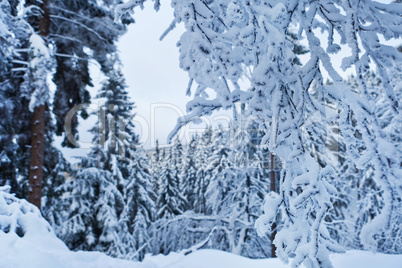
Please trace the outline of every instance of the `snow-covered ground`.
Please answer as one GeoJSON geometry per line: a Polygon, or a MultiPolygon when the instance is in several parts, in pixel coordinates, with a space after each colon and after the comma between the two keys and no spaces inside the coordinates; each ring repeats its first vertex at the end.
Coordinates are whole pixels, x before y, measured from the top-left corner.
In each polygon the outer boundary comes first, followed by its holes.
{"type": "MultiPolygon", "coordinates": [[[[187,255],[180,253],[172,253],[168,255],[148,256],[141,263],[111,258],[100,252],[71,252],[61,240],[57,238],[49,224],[45,221],[36,207],[24,200],[19,199],[8,193],[9,187],[0,187],[0,268],[105,268],[123,268],[127,267],[144,268],[247,268],[284,268],[291,267],[276,259],[265,259],[255,260],[242,257],[229,253],[216,250],[199,250],[187,255]]],[[[344,254],[331,255],[331,259],[335,268],[402,268],[402,255],[389,255],[360,251],[350,251],[344,254]]]]}
{"type": "MultiPolygon", "coordinates": [[[[172,253],[166,256],[161,255],[155,256],[147,256],[143,262],[139,263],[116,259],[109,257],[102,253],[96,252],[71,252],[58,238],[49,239],[49,236],[41,237],[40,235],[29,238],[21,238],[16,235],[7,235],[0,231],[0,267],[5,268],[82,268],[113,268],[117,267],[154,268],[223,268],[227,267],[234,268],[287,268],[291,265],[286,265],[277,259],[267,259],[257,260],[249,259],[225,252],[214,250],[199,250],[187,255],[176,253],[172,253]]],[[[362,267],[367,268],[395,268],[402,267],[402,255],[396,255],[374,254],[369,252],[359,251],[350,251],[345,254],[332,255],[331,258],[335,268],[358,268],[362,267]]]]}

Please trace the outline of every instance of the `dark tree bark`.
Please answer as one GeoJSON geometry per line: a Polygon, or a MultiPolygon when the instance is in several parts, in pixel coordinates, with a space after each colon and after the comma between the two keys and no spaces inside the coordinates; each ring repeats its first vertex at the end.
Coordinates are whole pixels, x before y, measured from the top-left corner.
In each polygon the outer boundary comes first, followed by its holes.
{"type": "Polygon", "coordinates": [[[32,123],[32,131],[31,154],[30,159],[29,180],[29,184],[28,201],[36,206],[41,209],[42,184],[43,178],[43,171],[44,149],[45,116],[46,108],[44,104],[39,106],[35,107],[33,114],[32,123]]]}
{"type": "MultiPolygon", "coordinates": [[[[29,182],[28,201],[36,206],[41,210],[42,185],[43,181],[44,148],[45,130],[45,126],[46,104],[43,104],[34,108],[32,119],[32,128],[31,151],[30,159],[29,178],[29,182]]],[[[43,0],[41,7],[43,14],[39,20],[39,33],[45,40],[48,35],[49,31],[49,14],[47,6],[47,0],[43,0]]]]}

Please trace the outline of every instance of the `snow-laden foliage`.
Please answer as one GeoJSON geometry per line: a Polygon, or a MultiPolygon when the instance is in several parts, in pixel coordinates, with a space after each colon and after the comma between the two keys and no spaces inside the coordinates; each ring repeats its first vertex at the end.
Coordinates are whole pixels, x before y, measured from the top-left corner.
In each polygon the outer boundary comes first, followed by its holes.
{"type": "Polygon", "coordinates": [[[24,76],[24,81],[21,86],[23,91],[29,92],[31,88],[35,90],[32,93],[29,105],[29,109],[32,113],[35,108],[43,105],[47,105],[49,100],[49,88],[47,81],[47,77],[51,70],[53,66],[51,53],[47,45],[41,36],[35,33],[32,33],[29,40],[30,45],[28,54],[29,56],[29,62],[27,70],[24,76]]]}
{"type": "MultiPolygon", "coordinates": [[[[330,267],[329,253],[342,251],[330,238],[325,222],[325,217],[331,208],[331,197],[336,194],[336,189],[327,182],[335,174],[331,166],[321,167],[304,142],[301,127],[313,112],[325,113],[324,104],[329,101],[339,104],[339,129],[345,140],[347,151],[353,162],[361,169],[371,165],[374,171],[374,179],[383,191],[384,206],[379,214],[362,229],[362,241],[367,248],[375,247],[375,236],[389,225],[392,213],[396,208],[400,185],[398,175],[400,154],[387,139],[378,122],[375,103],[369,93],[363,77],[371,62],[376,65],[383,84],[381,90],[385,95],[394,115],[400,117],[400,109],[391,77],[392,72],[400,74],[401,55],[395,49],[380,42],[380,37],[387,40],[401,37],[401,5],[396,3],[384,4],[374,1],[326,1],[258,1],[224,0],[204,1],[200,0],[184,1],[173,1],[172,6],[175,11],[175,18],[170,29],[177,23],[184,23],[186,30],[179,40],[181,66],[198,85],[193,97],[187,106],[188,115],[179,120],[176,130],[185,124],[219,109],[232,109],[235,102],[240,101],[247,104],[247,110],[258,119],[259,127],[266,133],[262,143],[283,160],[284,168],[280,182],[279,202],[269,208],[281,213],[284,224],[275,239],[278,255],[287,262],[289,256],[295,255],[293,265],[297,267],[303,263],[309,267],[330,267]],[[354,68],[359,81],[359,91],[355,92],[345,83],[331,62],[331,54],[339,56],[342,48],[349,47],[351,54],[343,57],[342,69],[354,68]],[[300,39],[303,35],[308,42],[309,58],[301,67],[294,64],[295,55],[292,51],[293,45],[286,37],[290,27],[296,28],[300,39]],[[239,84],[240,80],[248,70],[251,88],[242,88],[239,84]],[[318,86],[318,100],[312,97],[308,90],[313,82],[318,86]],[[358,151],[355,147],[357,139],[354,133],[361,134],[364,150],[358,151]],[[328,73],[333,85],[324,85],[323,71],[328,73]],[[212,89],[217,97],[209,97],[206,89],[212,89]],[[328,38],[326,43],[320,39],[319,30],[328,38]],[[352,114],[357,124],[352,124],[352,114]]],[[[132,0],[117,8],[117,17],[145,2],[132,0]]],[[[262,234],[268,230],[272,220],[266,214],[257,223],[257,230],[262,234]]]]}
{"type": "Polygon", "coordinates": [[[216,224],[215,228],[221,232],[221,239],[227,242],[226,248],[222,247],[221,249],[241,255],[256,258],[261,258],[265,256],[269,256],[269,246],[270,242],[267,236],[258,237],[254,226],[256,218],[262,213],[261,209],[264,197],[269,191],[269,183],[265,166],[261,156],[263,153],[257,141],[252,141],[255,129],[245,129],[245,126],[240,125],[235,127],[224,135],[220,128],[213,134],[213,152],[210,158],[211,167],[213,167],[209,184],[206,192],[207,198],[207,213],[223,221],[216,224]],[[230,134],[233,136],[225,137],[230,134]]]}
{"type": "Polygon", "coordinates": [[[15,103],[11,97],[13,94],[13,90],[9,75],[11,72],[13,56],[15,52],[15,48],[18,43],[16,37],[12,35],[11,29],[16,28],[21,25],[20,21],[15,18],[11,13],[11,7],[8,1],[2,0],[0,3],[0,60],[0,112],[2,116],[0,123],[0,185],[11,185],[13,189],[18,188],[15,173],[15,166],[12,160],[17,145],[12,142],[13,118],[12,114],[15,103]]]}
{"type": "MultiPolygon", "coordinates": [[[[0,64],[0,69],[1,73],[5,72],[10,66],[10,62],[9,61],[12,56],[13,52],[13,47],[14,49],[17,42],[15,37],[12,32],[13,27],[18,27],[18,20],[14,18],[11,13],[11,7],[9,2],[5,0],[1,0],[0,3],[0,38],[1,42],[0,49],[0,56],[2,60],[0,64]]],[[[2,76],[0,80],[2,83],[7,78],[2,76]]]]}
{"type": "MultiPolygon", "coordinates": [[[[89,1],[85,0],[69,1],[55,0],[57,1],[49,1],[48,8],[49,15],[51,22],[49,28],[49,33],[47,39],[53,44],[55,53],[56,65],[53,81],[56,85],[56,90],[54,94],[54,104],[52,112],[54,113],[56,120],[56,134],[61,135],[65,132],[64,125],[66,116],[71,109],[77,105],[89,103],[90,99],[88,87],[93,86],[89,69],[89,62],[94,61],[98,63],[100,68],[103,73],[107,74],[113,66],[110,66],[107,58],[109,54],[117,52],[116,43],[118,38],[125,33],[125,26],[133,21],[130,18],[124,19],[123,24],[118,25],[113,23],[113,7],[122,1],[115,0],[89,1]]],[[[77,115],[73,115],[71,119],[71,132],[65,134],[78,139],[77,132],[78,120],[77,115]]],[[[68,146],[78,146],[65,138],[63,145],[68,146]]],[[[88,117],[87,111],[83,110],[78,114],[85,119],[88,117]]]]}
{"type": "Polygon", "coordinates": [[[195,159],[197,167],[196,175],[195,190],[195,195],[194,208],[195,212],[203,214],[207,213],[206,212],[206,191],[209,183],[210,173],[208,169],[209,164],[208,160],[210,155],[212,155],[212,147],[211,149],[212,141],[212,129],[208,127],[201,137],[198,145],[195,152],[195,159]]]}
{"type": "Polygon", "coordinates": [[[127,183],[124,187],[125,206],[120,218],[121,225],[123,225],[123,231],[128,225],[128,234],[131,234],[131,238],[129,237],[126,239],[131,239],[134,244],[126,248],[127,255],[129,259],[137,259],[142,260],[147,252],[151,252],[150,237],[148,231],[149,227],[155,218],[156,211],[155,196],[151,179],[151,175],[149,173],[149,167],[148,160],[143,151],[144,150],[138,148],[135,152],[135,156],[130,167],[130,172],[127,183]],[[134,248],[136,252],[132,252],[134,248]]]}
{"type": "Polygon", "coordinates": [[[198,148],[200,139],[198,135],[194,135],[188,145],[188,148],[183,162],[184,166],[183,173],[183,187],[182,189],[184,197],[186,201],[185,205],[184,210],[193,210],[194,208],[196,197],[196,188],[197,178],[198,162],[196,158],[196,151],[198,148]]]}
{"type": "Polygon", "coordinates": [[[169,219],[176,215],[182,214],[185,200],[180,190],[181,169],[177,164],[181,162],[181,151],[182,146],[179,140],[176,141],[166,154],[163,160],[161,169],[160,173],[160,182],[157,203],[157,219],[169,219]]]}
{"type": "MultiPolygon", "coordinates": [[[[334,153],[338,154],[339,168],[337,179],[334,180],[334,184],[340,193],[338,197],[334,201],[334,210],[330,213],[331,221],[331,234],[343,245],[348,248],[364,248],[364,237],[362,231],[365,224],[381,213],[381,209],[385,206],[384,192],[375,179],[375,170],[373,165],[369,165],[363,169],[358,169],[346,153],[345,142],[335,131],[333,140],[336,144],[337,149],[334,153]]],[[[401,139],[401,125],[399,116],[394,116],[391,107],[386,99],[384,92],[381,92],[382,82],[380,78],[374,73],[367,73],[364,77],[369,93],[375,101],[379,125],[386,135],[387,141],[391,143],[400,154],[401,150],[400,145],[401,139]]],[[[392,213],[389,227],[377,235],[374,247],[378,251],[390,253],[401,253],[401,238],[399,229],[401,218],[400,196],[395,199],[396,206],[392,213]]],[[[359,84],[359,79],[353,76],[346,81],[353,89],[358,90],[359,84]]],[[[401,90],[399,86],[401,77],[394,76],[396,86],[395,92],[399,100],[400,98],[401,90]]],[[[364,145],[361,135],[358,135],[359,142],[355,144],[356,150],[364,150],[364,145]]],[[[352,114],[353,124],[356,124],[356,120],[352,114]]]]}
{"type": "Polygon", "coordinates": [[[133,114],[134,103],[129,100],[124,79],[119,68],[118,58],[114,56],[109,58],[113,67],[107,74],[108,78],[97,96],[105,100],[104,105],[100,108],[98,124],[91,131],[94,136],[93,141],[93,146],[87,157],[83,158],[73,180],[65,185],[67,192],[58,206],[65,207],[66,213],[65,218],[56,229],[58,234],[72,250],[100,250],[112,256],[133,259],[142,259],[149,249],[146,245],[149,239],[147,230],[155,214],[155,205],[150,173],[148,163],[142,148],[138,145],[138,136],[134,133],[133,114]]]}

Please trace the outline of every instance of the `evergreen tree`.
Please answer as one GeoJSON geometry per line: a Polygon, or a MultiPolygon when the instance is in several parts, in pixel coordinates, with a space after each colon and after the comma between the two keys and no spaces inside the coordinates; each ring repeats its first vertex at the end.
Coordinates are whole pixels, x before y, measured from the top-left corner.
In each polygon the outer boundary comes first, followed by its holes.
{"type": "Polygon", "coordinates": [[[138,136],[134,133],[133,112],[134,104],[129,100],[124,79],[119,69],[119,63],[116,55],[111,55],[109,59],[113,68],[107,73],[108,77],[99,93],[97,98],[104,98],[105,102],[99,112],[99,119],[97,124],[91,131],[94,136],[93,143],[94,145],[87,157],[83,158],[74,180],[69,184],[70,195],[61,206],[67,206],[69,213],[66,220],[60,227],[58,233],[71,249],[99,250],[116,257],[131,258],[143,258],[146,249],[143,245],[147,239],[146,228],[154,217],[155,207],[149,168],[145,154],[138,143],[138,136]]]}
{"type": "Polygon", "coordinates": [[[210,177],[210,173],[208,169],[209,164],[208,159],[212,152],[211,148],[212,136],[212,130],[209,126],[202,135],[199,143],[196,149],[195,155],[197,168],[196,179],[195,192],[195,198],[194,209],[196,213],[206,214],[206,198],[205,194],[209,183],[208,178],[210,177]]]}
{"type": "Polygon", "coordinates": [[[178,172],[176,172],[174,162],[175,161],[174,156],[175,149],[172,145],[165,154],[162,164],[160,177],[160,184],[157,202],[158,211],[157,214],[158,219],[169,219],[173,217],[182,213],[181,205],[184,198],[181,195],[179,187],[179,177],[177,176],[178,172]]]}
{"type": "Polygon", "coordinates": [[[15,55],[15,50],[18,44],[17,37],[13,36],[12,29],[18,29],[22,30],[25,28],[22,21],[18,19],[12,11],[13,9],[12,5],[6,0],[2,0],[0,3],[0,58],[2,59],[0,63],[0,112],[3,116],[0,120],[0,185],[10,185],[14,192],[18,192],[17,167],[15,162],[17,145],[14,139],[13,116],[13,111],[17,103],[14,97],[12,82],[10,79],[13,65],[12,62],[15,55]]]}
{"type": "Polygon", "coordinates": [[[146,253],[153,251],[150,243],[149,228],[151,224],[155,219],[156,213],[156,207],[155,200],[156,196],[154,192],[150,174],[148,160],[145,154],[141,148],[135,150],[136,156],[132,161],[132,165],[130,165],[130,173],[127,184],[124,188],[125,207],[120,218],[121,234],[126,245],[127,258],[142,260],[146,253]],[[129,240],[128,244],[125,240],[129,240]]]}
{"type": "Polygon", "coordinates": [[[208,175],[207,179],[208,183],[206,193],[207,201],[206,214],[219,214],[221,210],[226,207],[222,205],[226,200],[228,192],[235,182],[233,180],[234,175],[232,168],[233,164],[230,158],[231,150],[228,145],[227,132],[226,133],[220,125],[219,128],[213,132],[211,150],[211,154],[207,160],[209,164],[207,167],[208,175]]]}
{"type": "Polygon", "coordinates": [[[210,163],[214,167],[207,192],[208,208],[211,215],[216,218],[215,226],[212,230],[211,236],[210,247],[227,251],[243,256],[255,258],[262,258],[270,256],[269,249],[269,240],[267,236],[259,237],[254,227],[255,221],[260,213],[262,213],[261,209],[265,195],[269,192],[269,182],[264,172],[264,161],[260,151],[260,147],[257,140],[253,140],[256,130],[252,128],[246,128],[244,122],[240,122],[236,127],[232,127],[230,132],[218,128],[213,137],[213,151],[210,163]],[[230,140],[228,136],[231,132],[230,140]]]}
{"type": "MultiPolygon", "coordinates": [[[[130,18],[126,17],[121,25],[113,24],[113,10],[115,5],[122,2],[119,0],[105,0],[99,1],[79,0],[69,1],[55,0],[50,2],[49,8],[48,12],[52,22],[50,25],[48,38],[55,48],[56,71],[53,77],[53,81],[56,85],[56,91],[54,97],[53,113],[56,119],[56,134],[61,136],[64,132],[64,126],[67,113],[74,107],[79,104],[89,103],[90,99],[89,93],[87,87],[92,86],[89,70],[89,62],[94,59],[100,66],[101,71],[106,74],[113,68],[107,59],[108,55],[116,52],[116,43],[119,37],[125,33],[125,26],[134,21],[130,18]]],[[[71,143],[71,138],[78,138],[76,129],[78,125],[77,115],[74,114],[71,120],[70,130],[65,135],[65,139],[63,145],[71,147],[78,146],[71,143]]],[[[88,116],[85,110],[81,110],[80,116],[85,119],[88,116]]]]}
{"type": "Polygon", "coordinates": [[[184,153],[183,146],[181,142],[178,137],[177,137],[173,143],[171,149],[171,156],[172,154],[171,163],[172,173],[174,177],[174,180],[177,181],[178,187],[178,188],[180,195],[178,195],[179,199],[178,207],[179,207],[181,211],[184,211],[187,201],[184,196],[183,194],[184,182],[184,162],[185,164],[184,157],[184,153]]]}
{"type": "Polygon", "coordinates": [[[187,149],[184,162],[183,187],[183,191],[184,197],[186,201],[185,211],[188,210],[193,210],[196,198],[196,189],[197,171],[198,169],[196,157],[196,151],[199,144],[199,137],[200,136],[196,135],[192,137],[187,149]]]}
{"type": "Polygon", "coordinates": [[[161,165],[163,157],[163,153],[160,148],[159,146],[159,142],[160,141],[156,140],[156,145],[154,153],[152,154],[151,163],[151,169],[153,188],[154,192],[157,193],[159,192],[160,179],[161,165]]]}

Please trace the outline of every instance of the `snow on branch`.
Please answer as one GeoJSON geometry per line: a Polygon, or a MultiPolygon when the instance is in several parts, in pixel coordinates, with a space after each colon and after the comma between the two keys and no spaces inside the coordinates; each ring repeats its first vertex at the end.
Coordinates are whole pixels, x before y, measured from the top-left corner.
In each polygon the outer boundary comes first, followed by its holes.
{"type": "MultiPolygon", "coordinates": [[[[267,208],[259,221],[260,233],[269,230],[268,226],[276,216],[270,209],[276,208],[283,224],[275,239],[278,256],[287,261],[289,256],[295,255],[293,266],[304,264],[308,267],[331,267],[328,256],[332,252],[342,251],[329,236],[325,216],[331,208],[331,200],[336,194],[329,182],[337,175],[330,171],[329,163],[319,162],[309,144],[310,139],[325,139],[326,131],[305,132],[304,127],[310,117],[317,111],[323,116],[321,124],[326,125],[337,119],[350,158],[361,168],[374,167],[374,180],[382,187],[385,206],[379,216],[362,231],[369,245],[373,244],[374,237],[386,227],[396,206],[397,199],[400,195],[401,183],[397,176],[401,155],[394,144],[390,143],[384,130],[379,126],[377,110],[363,77],[370,69],[370,64],[374,62],[383,84],[378,93],[385,93],[395,116],[401,117],[400,100],[396,97],[395,86],[401,74],[401,54],[394,48],[380,42],[380,36],[387,40],[400,38],[402,31],[401,5],[397,3],[383,4],[368,0],[273,1],[216,0],[212,1],[194,0],[186,1],[172,0],[172,6],[175,11],[175,22],[184,24],[186,30],[178,42],[180,50],[180,66],[198,86],[187,106],[188,115],[179,119],[169,138],[173,137],[182,126],[216,110],[232,109],[234,101],[244,103],[248,114],[255,118],[265,134],[262,144],[282,160],[285,168],[281,175],[278,199],[275,194],[268,195],[267,208]],[[299,38],[307,38],[308,60],[300,66],[294,64],[296,57],[293,44],[287,37],[290,30],[296,28],[299,38]],[[357,91],[348,86],[332,62],[333,55],[342,58],[342,69],[353,68],[358,78],[359,87],[357,91]],[[336,103],[339,108],[339,117],[326,118],[325,106],[336,103]],[[249,77],[250,87],[238,87],[243,77],[249,77]],[[333,85],[325,85],[324,70],[328,73],[333,85]],[[351,51],[351,55],[345,56],[340,53],[345,47],[351,51]],[[357,150],[356,143],[364,142],[364,150],[357,150]],[[327,36],[327,44],[321,40],[322,33],[327,36]],[[213,90],[213,98],[206,91],[213,90]]],[[[117,18],[138,5],[142,5],[144,1],[130,1],[116,9],[117,18]]]]}

